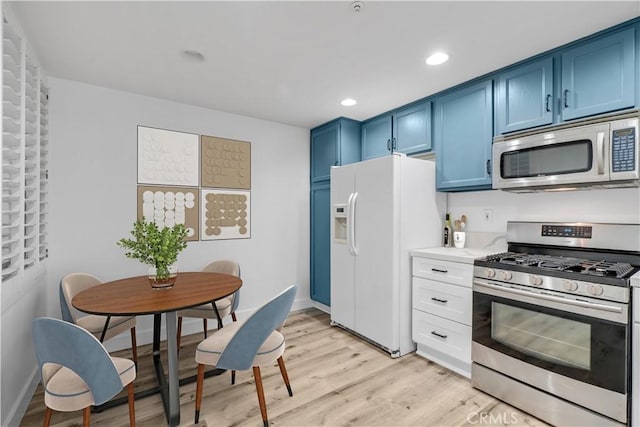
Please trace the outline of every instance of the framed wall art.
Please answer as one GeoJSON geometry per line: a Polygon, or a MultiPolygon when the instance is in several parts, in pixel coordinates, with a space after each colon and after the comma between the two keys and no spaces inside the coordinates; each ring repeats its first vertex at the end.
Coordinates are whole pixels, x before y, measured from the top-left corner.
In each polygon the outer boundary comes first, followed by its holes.
{"type": "Polygon", "coordinates": [[[251,200],[249,191],[220,189],[203,189],[201,191],[201,205],[202,209],[201,222],[201,240],[242,239],[251,237],[251,200]]]}

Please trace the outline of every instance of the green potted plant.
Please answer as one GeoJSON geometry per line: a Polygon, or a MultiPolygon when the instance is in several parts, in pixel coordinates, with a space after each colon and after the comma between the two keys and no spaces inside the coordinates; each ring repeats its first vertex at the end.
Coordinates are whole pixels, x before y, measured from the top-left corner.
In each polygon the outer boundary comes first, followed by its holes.
{"type": "Polygon", "coordinates": [[[150,265],[149,278],[153,288],[168,288],[173,286],[178,271],[173,267],[179,254],[187,245],[184,240],[187,235],[187,231],[183,224],[177,224],[172,227],[164,226],[161,230],[154,221],[148,221],[144,219],[139,219],[134,224],[133,230],[131,231],[132,239],[122,238],[116,243],[126,250],[125,255],[129,258],[136,259],[145,264],[150,265]]]}

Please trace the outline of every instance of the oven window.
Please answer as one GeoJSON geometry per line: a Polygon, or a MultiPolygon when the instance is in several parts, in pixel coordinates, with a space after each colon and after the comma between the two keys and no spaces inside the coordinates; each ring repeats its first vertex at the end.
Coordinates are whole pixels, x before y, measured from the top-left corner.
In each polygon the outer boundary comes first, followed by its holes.
{"type": "Polygon", "coordinates": [[[590,346],[591,340],[591,326],[588,324],[522,308],[493,302],[492,312],[491,333],[493,339],[525,354],[533,356],[539,359],[560,364],[565,366],[589,370],[591,362],[590,346]]]}
{"type": "Polygon", "coordinates": [[[501,154],[501,178],[517,178],[541,176],[556,175],[584,172],[591,170],[593,155],[593,143],[589,140],[580,140],[570,142],[539,146],[501,154]]]}

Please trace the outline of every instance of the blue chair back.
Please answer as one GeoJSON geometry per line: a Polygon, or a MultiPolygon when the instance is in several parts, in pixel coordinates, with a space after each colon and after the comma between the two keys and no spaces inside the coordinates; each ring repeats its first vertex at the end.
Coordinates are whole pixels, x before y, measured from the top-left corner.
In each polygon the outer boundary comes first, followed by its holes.
{"type": "Polygon", "coordinates": [[[73,371],[86,383],[92,394],[96,405],[102,404],[110,400],[123,389],[122,383],[114,363],[104,347],[94,336],[84,329],[71,323],[51,318],[41,317],[33,320],[33,332],[34,346],[39,367],[41,374],[44,364],[51,363],[61,365],[73,371]]]}
{"type": "Polygon", "coordinates": [[[231,370],[246,370],[250,368],[257,353],[263,343],[274,330],[284,323],[291,309],[297,290],[296,285],[292,285],[281,293],[270,300],[244,322],[222,352],[215,367],[231,370]]]}

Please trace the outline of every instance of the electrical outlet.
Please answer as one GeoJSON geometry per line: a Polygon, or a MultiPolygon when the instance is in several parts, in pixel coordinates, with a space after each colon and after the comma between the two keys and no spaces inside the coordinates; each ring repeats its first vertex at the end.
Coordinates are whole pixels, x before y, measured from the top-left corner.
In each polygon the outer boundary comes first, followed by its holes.
{"type": "Polygon", "coordinates": [[[492,223],[493,217],[493,211],[490,209],[483,209],[482,212],[483,216],[482,216],[485,223],[492,223]]]}

